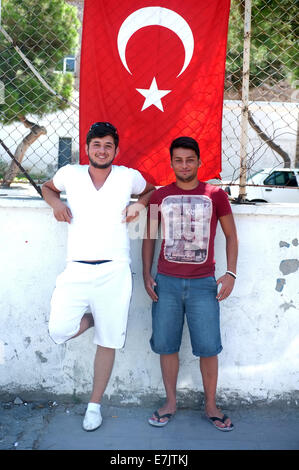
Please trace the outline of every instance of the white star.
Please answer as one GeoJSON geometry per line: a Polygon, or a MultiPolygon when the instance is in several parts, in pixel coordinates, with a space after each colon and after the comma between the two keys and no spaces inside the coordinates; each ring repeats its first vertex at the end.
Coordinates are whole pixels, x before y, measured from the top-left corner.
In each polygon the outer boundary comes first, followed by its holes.
{"type": "Polygon", "coordinates": [[[159,90],[157,86],[157,83],[155,77],[154,77],[152,81],[151,85],[149,89],[135,89],[146,98],[143,105],[141,112],[152,105],[156,106],[159,110],[160,109],[163,113],[164,111],[162,104],[161,99],[169,93],[172,91],[170,90],[159,90]]]}

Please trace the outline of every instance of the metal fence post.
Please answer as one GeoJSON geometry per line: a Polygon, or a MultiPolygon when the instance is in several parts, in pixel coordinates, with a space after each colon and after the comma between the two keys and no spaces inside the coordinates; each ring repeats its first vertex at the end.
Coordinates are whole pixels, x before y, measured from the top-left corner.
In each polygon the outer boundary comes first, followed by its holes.
{"type": "Polygon", "coordinates": [[[251,21],[251,0],[245,0],[244,30],[243,64],[242,85],[242,106],[241,129],[240,161],[240,187],[238,200],[241,202],[245,202],[246,196],[246,185],[247,163],[247,152],[248,130],[248,111],[249,89],[249,80],[250,58],[251,21]]]}

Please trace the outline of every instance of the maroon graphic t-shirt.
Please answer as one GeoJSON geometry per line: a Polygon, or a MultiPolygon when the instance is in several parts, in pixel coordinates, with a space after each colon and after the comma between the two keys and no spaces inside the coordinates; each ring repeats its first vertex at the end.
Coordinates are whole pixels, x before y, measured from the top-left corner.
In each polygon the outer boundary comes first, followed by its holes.
{"type": "Polygon", "coordinates": [[[163,239],[158,262],[158,273],[176,277],[195,278],[213,276],[215,271],[214,248],[214,241],[218,219],[231,213],[231,207],[226,193],[220,188],[207,183],[199,182],[198,186],[191,190],[182,190],[174,183],[156,190],[151,196],[148,213],[148,219],[162,221],[162,235],[163,239]]]}

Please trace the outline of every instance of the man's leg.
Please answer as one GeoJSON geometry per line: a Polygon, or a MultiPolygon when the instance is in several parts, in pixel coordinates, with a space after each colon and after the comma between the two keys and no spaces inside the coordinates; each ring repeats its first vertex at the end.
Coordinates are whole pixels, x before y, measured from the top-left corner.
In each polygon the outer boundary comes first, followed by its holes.
{"type": "Polygon", "coordinates": [[[106,388],[112,372],[115,356],[115,349],[98,346],[97,345],[97,349],[94,362],[94,371],[93,388],[90,400],[90,402],[95,403],[100,403],[101,400],[106,388]]]}
{"type": "Polygon", "coordinates": [[[102,419],[100,408],[100,402],[107,386],[113,367],[115,356],[115,349],[103,347],[98,344],[94,362],[94,373],[93,388],[91,396],[85,415],[83,422],[83,428],[87,431],[93,431],[101,425],[102,419]]]}
{"type": "MultiPolygon", "coordinates": [[[[216,394],[218,375],[218,355],[222,350],[220,330],[219,313],[219,303],[216,298],[217,292],[217,284],[213,275],[205,278],[190,279],[190,291],[186,301],[186,313],[192,346],[193,355],[200,357],[200,368],[202,376],[205,398],[205,410],[208,417],[216,417],[223,418],[223,413],[216,407],[216,394]]],[[[228,418],[224,424],[217,420],[213,423],[219,427],[224,428],[229,426],[231,422],[228,418]]]]}
{"type": "MultiPolygon", "coordinates": [[[[176,410],[176,390],[177,380],[179,369],[179,357],[177,353],[170,354],[160,355],[160,362],[163,381],[166,393],[166,401],[163,407],[158,410],[159,416],[169,413],[173,414],[176,410]]],[[[168,418],[161,418],[160,422],[164,422],[168,420],[168,418]]],[[[153,416],[151,419],[157,421],[157,417],[153,416]]]]}
{"type": "MultiPolygon", "coordinates": [[[[173,414],[176,410],[176,390],[179,367],[179,351],[181,343],[184,321],[184,312],[183,297],[184,279],[158,274],[156,277],[156,290],[158,297],[158,301],[152,303],[152,335],[150,341],[151,347],[154,352],[160,355],[160,363],[163,381],[166,393],[166,402],[158,411],[159,416],[166,414],[173,414]]],[[[149,421],[151,425],[158,425],[168,422],[169,418],[165,417],[160,419],[154,414],[149,421]]]]}
{"type": "MultiPolygon", "coordinates": [[[[205,410],[208,417],[216,417],[223,418],[223,413],[216,407],[216,394],[218,375],[218,356],[214,356],[210,357],[200,357],[200,368],[202,376],[204,390],[205,396],[205,410]]],[[[231,426],[231,421],[229,418],[223,423],[220,421],[215,421],[216,425],[223,428],[231,426]]]]}
{"type": "Polygon", "coordinates": [[[93,326],[93,317],[90,313],[86,313],[89,303],[88,299],[90,287],[90,283],[83,281],[84,275],[81,271],[79,263],[68,263],[65,271],[58,276],[51,300],[51,309],[49,321],[49,334],[56,344],[61,344],[80,335],[90,327],[93,326]]]}
{"type": "Polygon", "coordinates": [[[91,314],[84,314],[81,320],[80,324],[80,328],[78,332],[71,338],[69,339],[72,339],[79,336],[83,333],[88,329],[94,325],[93,315],[91,314]]]}
{"type": "Polygon", "coordinates": [[[132,288],[132,277],[129,264],[125,262],[112,261],[98,265],[95,271],[94,290],[90,298],[90,306],[93,313],[95,328],[94,343],[98,344],[94,362],[94,371],[93,388],[92,392],[83,423],[84,430],[95,430],[102,422],[100,410],[100,403],[111,375],[115,357],[115,349],[121,349],[124,345],[126,336],[127,320],[132,288]],[[99,346],[105,344],[106,346],[99,346]]]}

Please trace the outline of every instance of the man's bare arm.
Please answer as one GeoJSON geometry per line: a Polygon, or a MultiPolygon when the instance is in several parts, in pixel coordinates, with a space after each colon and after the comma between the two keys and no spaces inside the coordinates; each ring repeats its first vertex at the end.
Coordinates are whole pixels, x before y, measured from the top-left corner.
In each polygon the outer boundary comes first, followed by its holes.
{"type": "Polygon", "coordinates": [[[132,221],[137,219],[141,211],[146,207],[147,207],[151,196],[156,187],[151,184],[152,183],[147,182],[144,191],[140,194],[136,196],[132,195],[132,197],[136,197],[138,199],[137,202],[135,202],[127,206],[124,212],[125,212],[125,217],[124,222],[128,223],[132,221]]]}
{"type": "MultiPolygon", "coordinates": [[[[235,274],[236,274],[237,265],[238,249],[238,242],[237,233],[233,216],[231,213],[227,215],[219,218],[220,223],[224,234],[226,239],[226,250],[227,266],[227,270],[235,274]]],[[[217,285],[221,284],[221,288],[216,298],[220,301],[223,300],[229,296],[234,288],[235,280],[233,276],[226,273],[217,280],[217,285]]]]}
{"type": "Polygon", "coordinates": [[[148,217],[146,231],[142,247],[143,272],[144,284],[146,290],[151,299],[155,302],[159,299],[154,289],[156,284],[151,274],[151,270],[154,256],[156,236],[158,228],[158,219],[148,217]]]}
{"type": "Polygon", "coordinates": [[[45,201],[52,207],[54,216],[57,221],[71,223],[72,215],[71,211],[67,205],[60,199],[60,191],[54,186],[53,180],[49,180],[42,185],[42,193],[45,201]]]}

